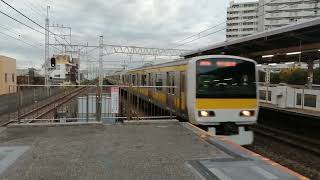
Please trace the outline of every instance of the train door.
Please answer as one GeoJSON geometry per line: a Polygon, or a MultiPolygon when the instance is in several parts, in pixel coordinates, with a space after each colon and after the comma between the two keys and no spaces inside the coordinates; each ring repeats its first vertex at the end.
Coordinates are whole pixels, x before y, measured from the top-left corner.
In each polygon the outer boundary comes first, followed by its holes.
{"type": "MultiPolygon", "coordinates": [[[[153,74],[152,73],[148,73],[148,86],[154,86],[153,80],[153,76],[152,78],[153,74]]],[[[153,89],[155,88],[147,88],[148,90],[148,97],[152,99],[153,89]]]]}
{"type": "Polygon", "coordinates": [[[179,95],[180,93],[179,99],[180,99],[179,101],[180,105],[179,105],[181,112],[182,116],[187,115],[186,110],[186,72],[184,71],[180,71],[180,89],[179,87],[180,92],[179,95]]]}
{"type": "MultiPolygon", "coordinates": [[[[170,109],[174,109],[175,107],[175,101],[174,97],[176,92],[176,89],[174,88],[168,87],[170,88],[166,88],[167,90],[167,105],[170,109]]],[[[167,81],[166,85],[169,86],[175,86],[175,72],[167,72],[167,81]]]]}

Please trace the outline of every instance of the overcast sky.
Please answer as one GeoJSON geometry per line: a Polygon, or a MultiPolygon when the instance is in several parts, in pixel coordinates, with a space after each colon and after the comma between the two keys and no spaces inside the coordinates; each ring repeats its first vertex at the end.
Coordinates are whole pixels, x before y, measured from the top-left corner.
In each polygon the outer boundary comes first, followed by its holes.
{"type": "MultiPolygon", "coordinates": [[[[98,45],[98,35],[103,35],[105,44],[129,45],[164,48],[172,48],[182,43],[192,40],[190,39],[183,42],[179,41],[189,36],[220,23],[224,23],[223,24],[203,34],[215,32],[225,28],[226,10],[230,0],[53,0],[5,0],[10,4],[38,23],[44,26],[45,13],[45,7],[50,4],[50,24],[57,24],[72,27],[72,43],[81,44],[98,45]]],[[[18,68],[23,68],[33,66],[38,68],[42,65],[44,57],[44,35],[15,22],[2,14],[0,14],[0,54],[17,59],[17,64],[18,68]],[[37,47],[30,46],[2,34],[3,33],[18,38],[37,47]]],[[[223,30],[205,38],[179,47],[182,49],[194,49],[219,42],[224,41],[225,37],[225,31],[223,30]]],[[[0,10],[21,21],[43,32],[45,31],[16,13],[0,1],[0,10]]],[[[104,57],[105,61],[110,61],[107,66],[115,63],[120,60],[128,58],[125,54],[116,56],[104,57]]],[[[97,51],[92,51],[90,59],[97,58],[97,51]]],[[[237,0],[240,2],[246,1],[244,0],[237,0]]],[[[140,57],[134,57],[136,60],[140,57]]]]}

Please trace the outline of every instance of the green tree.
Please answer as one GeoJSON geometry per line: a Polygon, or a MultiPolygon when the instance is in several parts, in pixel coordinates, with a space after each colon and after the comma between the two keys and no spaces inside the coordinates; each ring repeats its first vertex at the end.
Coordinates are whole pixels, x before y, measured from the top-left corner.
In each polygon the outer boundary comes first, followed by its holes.
{"type": "Polygon", "coordinates": [[[305,85],[307,82],[308,77],[308,73],[307,70],[302,69],[298,68],[297,68],[293,70],[287,81],[288,84],[301,85],[305,85]]]}
{"type": "Polygon", "coordinates": [[[290,77],[294,69],[292,68],[288,68],[290,69],[282,69],[279,74],[279,78],[281,83],[287,83],[289,78],[289,75],[290,77]]]}

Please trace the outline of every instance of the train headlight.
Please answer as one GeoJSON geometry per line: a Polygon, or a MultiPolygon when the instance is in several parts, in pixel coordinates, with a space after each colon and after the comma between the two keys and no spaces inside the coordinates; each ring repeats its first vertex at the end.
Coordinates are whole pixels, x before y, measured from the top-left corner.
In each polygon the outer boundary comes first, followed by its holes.
{"type": "Polygon", "coordinates": [[[255,112],[256,111],[250,110],[243,110],[241,111],[240,112],[240,116],[245,117],[249,117],[254,116],[255,112]]]}
{"type": "Polygon", "coordinates": [[[215,115],[214,111],[205,111],[201,110],[203,111],[198,111],[198,116],[201,117],[211,117],[215,116],[215,115]]]}

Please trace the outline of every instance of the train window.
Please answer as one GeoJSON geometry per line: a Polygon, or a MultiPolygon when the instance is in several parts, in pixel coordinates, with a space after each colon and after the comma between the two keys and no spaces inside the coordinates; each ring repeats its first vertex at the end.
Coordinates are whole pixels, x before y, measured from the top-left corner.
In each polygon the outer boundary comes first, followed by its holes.
{"type": "Polygon", "coordinates": [[[266,91],[264,90],[259,90],[260,98],[260,100],[266,100],[266,91]]]}
{"type": "MultiPolygon", "coordinates": [[[[171,80],[171,85],[169,86],[175,86],[175,77],[174,73],[172,73],[171,80]]],[[[173,94],[175,94],[175,88],[171,88],[172,95],[173,94]]]]}
{"type": "Polygon", "coordinates": [[[148,73],[148,85],[150,86],[154,85],[152,83],[152,74],[150,73],[148,73]]]}
{"type": "Polygon", "coordinates": [[[132,85],[135,85],[136,83],[136,75],[132,75],[131,77],[132,79],[131,83],[132,81],[132,85]]]}
{"type": "Polygon", "coordinates": [[[296,105],[302,105],[302,102],[301,93],[297,93],[297,99],[296,97],[297,101],[296,99],[296,105]]]}
{"type": "MultiPolygon", "coordinates": [[[[161,73],[157,73],[159,74],[156,74],[156,84],[154,85],[159,86],[163,86],[163,78],[161,73]]],[[[157,87],[156,89],[160,91],[162,91],[162,87],[157,87]]]]}
{"type": "Polygon", "coordinates": [[[142,86],[146,86],[147,85],[146,82],[147,84],[146,78],[147,80],[147,75],[145,74],[144,73],[141,77],[141,84],[142,86]]]}
{"type": "Polygon", "coordinates": [[[314,107],[315,109],[317,102],[317,96],[312,94],[305,94],[304,97],[304,106],[310,107],[314,107]]]}

